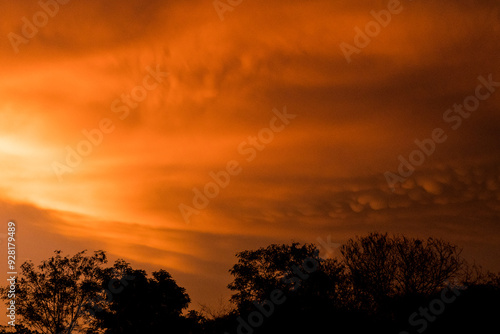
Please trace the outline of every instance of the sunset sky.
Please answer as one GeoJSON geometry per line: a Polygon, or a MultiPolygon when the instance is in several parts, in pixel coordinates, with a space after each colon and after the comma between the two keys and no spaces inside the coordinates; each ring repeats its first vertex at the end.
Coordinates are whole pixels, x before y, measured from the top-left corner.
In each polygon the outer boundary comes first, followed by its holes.
{"type": "MultiPolygon", "coordinates": [[[[377,231],[424,237],[440,237],[464,248],[463,256],[493,271],[500,271],[500,2],[496,1],[378,1],[296,0],[281,1],[245,0],[229,9],[225,0],[214,6],[213,1],[63,0],[56,9],[52,4],[45,15],[38,1],[10,1],[3,4],[0,25],[0,216],[5,232],[8,220],[16,221],[18,264],[31,258],[36,264],[58,248],[69,254],[85,249],[107,251],[112,261],[120,257],[147,271],[167,269],[192,298],[192,308],[228,297],[229,269],[236,261],[235,252],[275,243],[316,242],[319,237],[341,243],[355,236],[377,231]],[[213,181],[211,174],[226,170],[229,164],[234,174],[201,209],[192,204],[195,194],[213,181]],[[388,171],[397,176],[401,158],[407,160],[425,157],[411,175],[391,188],[387,181],[388,171]],[[415,142],[430,139],[437,128],[441,141],[429,155],[411,153],[419,148],[415,142]],[[380,11],[394,10],[385,25],[369,24],[380,11]],[[355,36],[362,30],[375,27],[364,41],[363,47],[356,46],[355,36]],[[89,153],[68,164],[68,148],[89,153]],[[466,103],[472,111],[454,112],[454,106],[466,103]],[[94,143],[86,146],[85,130],[94,134],[94,143]],[[357,49],[346,58],[342,45],[357,49]],[[185,220],[181,209],[189,206],[193,209],[185,220]]],[[[6,259],[2,259],[0,269],[6,272],[6,259]]]]}

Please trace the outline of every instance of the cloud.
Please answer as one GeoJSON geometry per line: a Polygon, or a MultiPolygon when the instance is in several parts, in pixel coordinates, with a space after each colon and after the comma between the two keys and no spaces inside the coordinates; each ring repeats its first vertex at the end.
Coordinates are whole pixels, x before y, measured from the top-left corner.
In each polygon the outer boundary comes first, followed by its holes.
{"type": "MultiPolygon", "coordinates": [[[[353,3],[342,1],[245,1],[221,21],[210,2],[94,1],[70,1],[16,54],[5,37],[0,52],[2,75],[0,79],[0,166],[4,208],[23,226],[32,226],[41,236],[26,234],[26,257],[42,258],[61,245],[77,251],[91,244],[151,269],[170,268],[200,300],[221,294],[230,278],[227,273],[236,251],[265,245],[272,242],[309,241],[332,234],[337,242],[375,230],[421,236],[436,235],[469,247],[469,256],[483,259],[490,268],[500,268],[497,259],[484,254],[498,254],[497,226],[500,194],[498,130],[500,94],[496,92],[454,132],[442,119],[444,112],[474,92],[479,75],[491,75],[500,82],[497,35],[500,31],[499,8],[497,1],[475,3],[465,0],[452,3],[403,1],[403,9],[348,65],[338,45],[343,42],[353,43],[356,26],[363,28],[373,17],[369,12],[385,9],[387,2],[360,1],[353,3]],[[407,157],[416,148],[414,140],[428,138],[436,127],[444,128],[449,139],[394,193],[388,188],[383,172],[397,170],[399,154],[407,157]],[[240,162],[243,171],[186,226],[177,205],[192,202],[194,187],[202,188],[211,179],[209,173],[222,170],[231,159],[240,162]],[[103,118],[109,118],[115,127],[60,183],[51,166],[54,161],[65,163],[68,146],[75,148],[85,137],[81,131],[95,129],[103,118]],[[261,150],[250,163],[238,151],[238,145],[269,125],[273,109],[285,107],[298,117],[261,150]],[[111,103],[141,84],[150,67],[160,66],[169,76],[123,119],[111,110],[111,103]],[[35,252],[27,241],[40,239],[44,252],[35,252]],[[203,280],[210,282],[213,292],[203,291],[203,280]]],[[[0,23],[0,33],[20,32],[24,15],[28,18],[41,9],[37,3],[6,4],[10,16],[0,23]]]]}

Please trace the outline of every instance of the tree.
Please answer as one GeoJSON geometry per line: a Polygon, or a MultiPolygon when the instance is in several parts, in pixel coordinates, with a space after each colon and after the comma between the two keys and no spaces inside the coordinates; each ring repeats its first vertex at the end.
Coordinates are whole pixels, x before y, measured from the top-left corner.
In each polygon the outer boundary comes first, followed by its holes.
{"type": "Polygon", "coordinates": [[[254,301],[258,302],[268,298],[273,291],[278,289],[286,293],[293,292],[293,295],[317,294],[320,290],[322,298],[334,294],[340,274],[343,270],[341,265],[334,260],[325,261],[318,257],[319,250],[312,244],[305,244],[293,243],[289,245],[281,245],[273,244],[265,248],[249,251],[244,251],[237,253],[238,263],[233,266],[230,272],[234,277],[233,282],[229,284],[228,288],[237,292],[230,297],[232,302],[236,304],[239,310],[248,309],[254,301]],[[318,264],[316,268],[311,267],[314,263],[318,264]],[[303,268],[307,265],[311,268],[303,268]]]}
{"type": "Polygon", "coordinates": [[[231,333],[245,321],[254,325],[256,317],[261,314],[263,320],[256,332],[261,333],[296,333],[319,332],[333,323],[338,327],[357,320],[353,318],[347,319],[343,311],[348,285],[346,279],[344,266],[335,259],[320,259],[317,247],[312,244],[304,244],[294,243],[280,245],[274,244],[256,250],[237,252],[238,261],[229,272],[235,277],[228,287],[235,292],[231,298],[232,303],[236,304],[238,317],[228,329],[231,333]],[[274,296],[281,296],[279,302],[274,296]]]}
{"type": "Polygon", "coordinates": [[[460,256],[461,250],[454,245],[439,239],[429,238],[425,240],[396,236],[390,237],[386,234],[373,233],[367,236],[349,240],[341,249],[343,260],[348,270],[353,289],[357,296],[358,301],[365,304],[369,303],[372,309],[377,309],[384,305],[388,305],[391,299],[409,296],[427,296],[443,288],[448,281],[458,276],[465,263],[460,256]]]}
{"type": "Polygon", "coordinates": [[[148,278],[145,271],[132,269],[130,265],[123,261],[117,261],[113,267],[105,270],[105,286],[116,292],[106,308],[96,314],[100,327],[104,329],[106,334],[131,333],[162,333],[166,332],[181,333],[187,331],[187,320],[182,317],[182,311],[188,306],[190,299],[183,288],[178,286],[169,273],[163,269],[153,273],[152,278],[148,278]],[[118,277],[133,277],[125,287],[118,277]]]}
{"type": "Polygon", "coordinates": [[[217,300],[217,305],[211,307],[205,304],[200,304],[200,310],[199,314],[195,313],[192,314],[193,317],[197,316],[201,316],[203,319],[212,320],[226,317],[234,312],[234,308],[226,301],[225,301],[222,296],[217,300]]]}
{"type": "MultiPolygon", "coordinates": [[[[15,303],[17,316],[21,319],[15,321],[25,329],[18,328],[23,332],[29,332],[51,334],[70,333],[74,331],[85,332],[90,332],[94,330],[92,317],[89,313],[90,301],[96,298],[102,290],[100,281],[102,277],[102,270],[101,266],[107,262],[104,251],[97,251],[91,256],[85,256],[85,251],[80,252],[71,257],[61,255],[61,251],[55,251],[56,254],[36,267],[30,260],[21,265],[21,273],[17,282],[15,303]]],[[[8,287],[0,288],[1,298],[8,302],[7,293],[8,287]]]]}

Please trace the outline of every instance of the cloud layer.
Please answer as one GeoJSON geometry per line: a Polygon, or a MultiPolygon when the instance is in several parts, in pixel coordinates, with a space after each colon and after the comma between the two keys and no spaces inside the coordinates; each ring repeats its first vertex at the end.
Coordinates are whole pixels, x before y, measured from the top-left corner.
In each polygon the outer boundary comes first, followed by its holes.
{"type": "Polygon", "coordinates": [[[166,267],[197,302],[209,303],[227,292],[228,275],[236,251],[294,240],[309,242],[331,235],[338,242],[375,230],[421,236],[439,236],[463,246],[465,255],[494,270],[499,270],[500,150],[500,92],[493,93],[454,131],[443,119],[444,112],[474,93],[480,75],[500,82],[498,34],[500,30],[499,4],[494,1],[475,2],[466,0],[453,2],[401,1],[402,9],[348,64],[339,46],[343,43],[355,44],[356,28],[364,29],[374,18],[372,12],[387,9],[387,1],[245,1],[224,15],[223,22],[210,2],[114,1],[68,1],[25,43],[19,44],[17,54],[8,36],[12,32],[22,37],[24,17],[31,22],[41,8],[37,2],[7,5],[0,28],[3,38],[0,51],[0,157],[3,221],[14,219],[22,229],[40,232],[20,235],[22,257],[38,260],[48,257],[55,248],[75,252],[84,248],[108,250],[113,258],[121,257],[150,270],[166,267]],[[448,137],[394,193],[389,187],[383,173],[397,171],[400,155],[407,158],[417,147],[413,141],[429,138],[434,128],[442,128],[448,137]],[[194,188],[201,190],[233,159],[242,170],[186,225],[178,204],[193,206],[194,188]],[[98,129],[105,118],[114,128],[59,180],[54,170],[54,161],[67,166],[68,148],[77,150],[87,131],[98,129]],[[273,109],[284,109],[297,116],[265,143],[261,139],[274,116],[273,109]],[[155,67],[169,73],[142,101],[132,99],[155,67]],[[256,152],[250,162],[239,147],[244,142],[256,152]],[[126,117],[112,105],[117,100],[128,108],[126,117]]]}

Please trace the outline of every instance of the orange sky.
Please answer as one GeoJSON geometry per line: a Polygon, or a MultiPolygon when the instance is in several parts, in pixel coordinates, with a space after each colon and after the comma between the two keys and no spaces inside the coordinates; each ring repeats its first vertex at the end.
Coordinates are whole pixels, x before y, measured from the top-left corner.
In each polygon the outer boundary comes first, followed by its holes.
{"type": "Polygon", "coordinates": [[[376,230],[422,237],[439,236],[464,247],[464,255],[493,270],[500,270],[500,87],[454,130],[442,117],[446,111],[475,93],[480,76],[500,81],[499,53],[500,7],[497,1],[402,1],[389,23],[347,62],[340,47],[343,42],[353,46],[357,27],[362,29],[375,18],[369,12],[387,9],[389,1],[279,1],[247,0],[219,16],[211,1],[69,1],[54,12],[33,36],[13,46],[11,32],[22,37],[23,26],[42,10],[37,1],[5,4],[2,12],[0,54],[0,221],[16,220],[18,227],[18,255],[21,261],[46,259],[55,248],[71,254],[83,249],[105,249],[112,259],[123,258],[148,271],[166,268],[193,299],[193,307],[228,296],[229,268],[235,263],[235,252],[279,242],[314,242],[329,235],[337,242],[376,230]],[[407,159],[417,147],[414,141],[428,139],[437,127],[448,137],[403,184],[392,191],[386,181],[385,172],[397,173],[400,154],[407,159]],[[186,223],[178,205],[193,205],[194,187],[201,190],[212,180],[210,173],[225,170],[229,161],[236,161],[241,171],[186,223]],[[57,176],[53,166],[66,163],[68,145],[74,150],[85,137],[82,131],[97,129],[104,119],[108,130],[71,171],[57,176]],[[272,123],[280,128],[264,146],[261,142],[254,158],[248,152],[252,139],[272,123]],[[125,111],[121,96],[146,92],[144,99],[125,111]],[[294,116],[285,123],[272,119],[284,110],[294,116]],[[158,83],[149,74],[156,68],[161,72],[158,83]],[[150,90],[138,88],[146,82],[150,90]]]}

